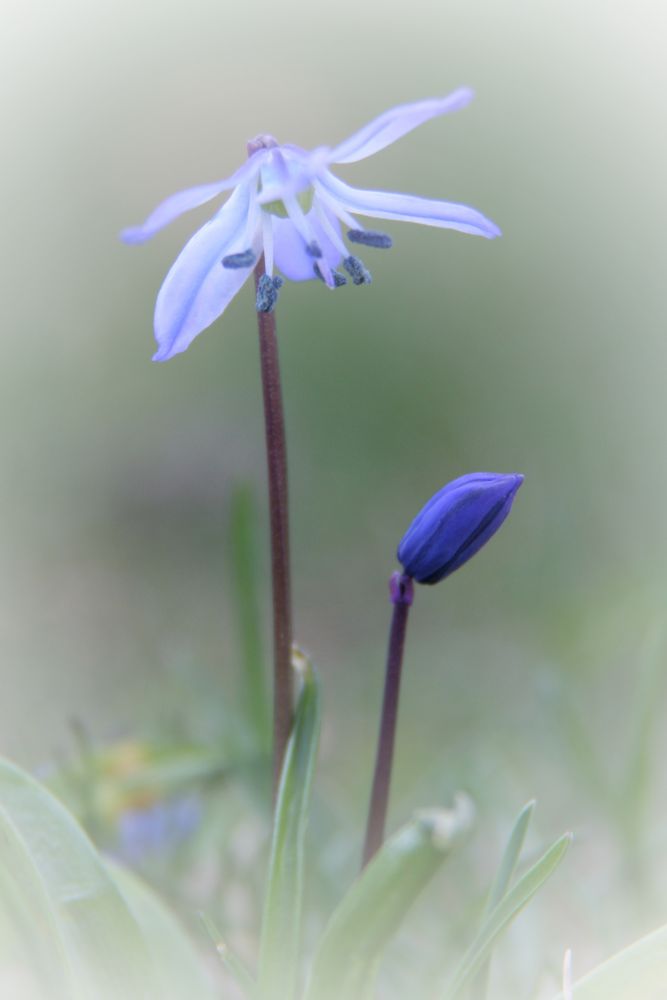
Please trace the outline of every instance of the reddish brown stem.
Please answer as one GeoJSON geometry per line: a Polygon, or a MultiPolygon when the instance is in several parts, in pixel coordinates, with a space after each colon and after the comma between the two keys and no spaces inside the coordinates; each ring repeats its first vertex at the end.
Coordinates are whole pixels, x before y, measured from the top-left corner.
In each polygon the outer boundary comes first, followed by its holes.
{"type": "Polygon", "coordinates": [[[391,780],[404,646],[408,615],[413,595],[412,579],[396,572],[390,582],[390,592],[393,605],[393,612],[389,639],[383,700],[375,766],[362,861],[362,868],[368,864],[383,842],[391,780]]]}
{"type": "MultiPolygon", "coordinates": [[[[289,547],[287,458],[275,315],[273,312],[258,312],[260,360],[264,407],[270,517],[273,610],[274,660],[273,773],[274,800],[278,789],[282,765],[291,729],[293,705],[293,688],[291,662],[292,624],[289,547]]],[[[263,256],[255,267],[255,287],[265,272],[263,256]]]]}

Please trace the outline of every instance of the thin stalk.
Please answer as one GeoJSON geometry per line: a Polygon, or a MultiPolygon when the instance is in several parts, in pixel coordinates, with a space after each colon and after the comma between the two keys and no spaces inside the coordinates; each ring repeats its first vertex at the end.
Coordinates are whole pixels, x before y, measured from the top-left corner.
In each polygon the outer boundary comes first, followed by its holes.
{"type": "Polygon", "coordinates": [[[256,749],[264,755],[268,755],[270,748],[270,712],[260,626],[259,591],[256,552],[256,514],[253,495],[246,483],[236,486],[232,496],[230,516],[230,560],[234,583],[234,592],[239,633],[242,692],[246,718],[252,730],[256,749]]]}
{"type": "MultiPolygon", "coordinates": [[[[289,548],[287,458],[275,315],[273,311],[267,312],[257,311],[260,361],[264,406],[270,517],[273,617],[274,688],[273,739],[273,778],[274,800],[277,793],[282,765],[291,729],[293,709],[293,690],[291,660],[292,626],[289,548]]],[[[254,268],[256,289],[265,271],[263,255],[254,268]]]]}
{"type": "Polygon", "coordinates": [[[397,571],[390,579],[390,593],[393,609],[388,648],[383,700],[375,766],[362,860],[362,869],[368,864],[383,842],[391,780],[404,646],[408,615],[413,597],[413,584],[411,578],[397,571]]]}

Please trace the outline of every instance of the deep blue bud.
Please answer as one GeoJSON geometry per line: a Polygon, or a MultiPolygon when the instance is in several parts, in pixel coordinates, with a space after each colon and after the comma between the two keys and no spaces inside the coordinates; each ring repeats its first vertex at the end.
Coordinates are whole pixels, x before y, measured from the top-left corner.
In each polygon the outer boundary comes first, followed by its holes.
{"type": "Polygon", "coordinates": [[[518,474],[473,473],[461,477],[449,483],[431,498],[413,521],[400,543],[397,554],[406,574],[422,584],[435,584],[455,571],[481,548],[499,528],[509,513],[512,503],[524,477],[518,474]]]}

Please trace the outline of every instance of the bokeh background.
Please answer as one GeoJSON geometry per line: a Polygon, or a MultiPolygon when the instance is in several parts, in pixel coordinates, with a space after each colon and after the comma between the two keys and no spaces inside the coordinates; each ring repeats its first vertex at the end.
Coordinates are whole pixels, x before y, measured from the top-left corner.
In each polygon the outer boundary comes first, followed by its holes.
{"type": "MultiPolygon", "coordinates": [[[[477,800],[479,829],[460,870],[482,893],[512,818],[527,798],[539,799],[536,844],[572,828],[577,841],[564,867],[507,943],[499,970],[530,996],[556,982],[563,950],[572,946],[578,973],[665,918],[667,896],[664,710],[665,497],[667,493],[664,296],[667,151],[665,111],[667,13],[661,0],[412,1],[327,4],[69,0],[3,0],[0,64],[4,187],[0,274],[2,288],[0,665],[2,751],[30,768],[68,758],[75,719],[95,744],[172,735],[207,744],[238,711],[239,663],[228,533],[230,496],[237,483],[251,484],[259,513],[264,641],[269,646],[262,420],[252,296],[248,287],[188,352],[165,365],[152,365],[152,308],[162,277],[187,236],[207,218],[208,206],[179,221],[142,249],[122,246],[116,235],[174,190],[229,174],[240,163],[247,138],[263,130],[306,147],[334,143],[396,103],[472,85],[478,97],[465,112],[430,123],[370,161],[339,169],[346,181],[469,202],[500,223],[504,239],[492,242],[423,227],[387,224],[395,249],[366,255],[375,283],[330,294],[318,283],[285,286],[278,312],[289,440],[297,635],[316,660],[326,693],[320,792],[330,811],[317,836],[339,836],[329,855],[352,870],[371,770],[389,613],[386,586],[398,540],[421,504],[448,479],[471,470],[522,471],[527,479],[506,527],[481,556],[442,586],[418,593],[408,643],[392,823],[419,805],[443,803],[461,786],[477,800]]],[[[429,898],[422,920],[443,920],[446,881],[429,898]]]]}

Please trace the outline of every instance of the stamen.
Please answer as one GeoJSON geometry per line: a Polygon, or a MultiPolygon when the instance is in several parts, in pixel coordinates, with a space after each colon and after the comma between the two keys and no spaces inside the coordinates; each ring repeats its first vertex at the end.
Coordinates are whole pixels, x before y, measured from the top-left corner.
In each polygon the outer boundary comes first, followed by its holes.
{"type": "Polygon", "coordinates": [[[342,239],[339,230],[331,221],[327,215],[324,205],[319,198],[314,198],[313,203],[313,209],[321,227],[329,240],[342,257],[347,255],[348,249],[342,239]]]}
{"type": "Polygon", "coordinates": [[[256,299],[256,308],[258,312],[268,313],[272,313],[278,299],[278,292],[284,283],[284,280],[279,276],[271,277],[267,274],[263,274],[260,278],[258,283],[256,299]]]}
{"type": "Polygon", "coordinates": [[[306,252],[321,262],[317,272],[329,287],[335,287],[329,266],[318,242],[315,238],[310,224],[297,199],[292,195],[284,194],[284,201],[290,221],[304,241],[306,252]]]}
{"type": "Polygon", "coordinates": [[[350,255],[343,260],[343,265],[345,269],[351,277],[355,285],[369,284],[373,281],[370,273],[359,258],[350,255]]]}
{"type": "Polygon", "coordinates": [[[254,251],[250,248],[240,252],[228,255],[222,258],[222,266],[228,269],[240,269],[254,266],[256,259],[254,251]]]}
{"type": "Polygon", "coordinates": [[[333,198],[326,188],[315,180],[313,185],[318,198],[331,212],[335,216],[349,229],[356,229],[360,228],[359,222],[348,212],[343,207],[337,199],[333,198]]]}
{"type": "Polygon", "coordinates": [[[390,235],[378,231],[368,230],[352,229],[348,231],[347,236],[351,242],[366,245],[370,247],[377,248],[388,249],[392,247],[393,241],[390,235]]]}
{"type": "Polygon", "coordinates": [[[274,265],[274,252],[273,223],[271,215],[262,211],[262,235],[265,269],[267,274],[272,277],[274,265]]]}
{"type": "MultiPolygon", "coordinates": [[[[347,284],[347,278],[341,273],[332,269],[331,274],[333,281],[333,287],[336,288],[347,284]]],[[[326,280],[318,264],[314,263],[314,273],[319,279],[326,283],[326,280]]]]}

